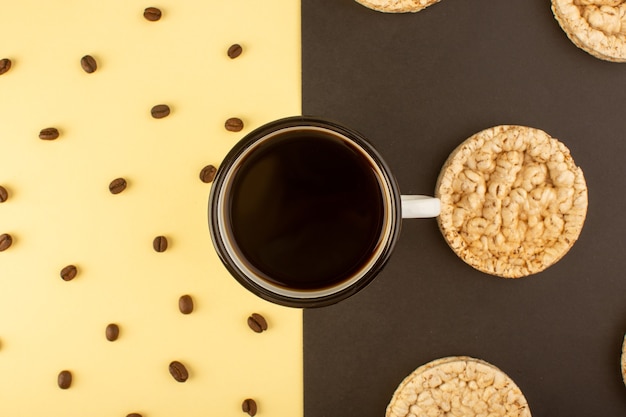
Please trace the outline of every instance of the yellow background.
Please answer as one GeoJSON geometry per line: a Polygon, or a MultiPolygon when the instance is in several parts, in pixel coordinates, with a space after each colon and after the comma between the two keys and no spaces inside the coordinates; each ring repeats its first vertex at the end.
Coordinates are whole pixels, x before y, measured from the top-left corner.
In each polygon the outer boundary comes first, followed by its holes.
{"type": "Polygon", "coordinates": [[[9,199],[0,205],[0,233],[11,233],[14,245],[0,255],[0,417],[39,416],[123,416],[136,411],[145,417],[186,416],[239,416],[244,398],[255,398],[259,416],[302,416],[302,311],[272,305],[247,292],[229,276],[213,250],[207,227],[207,200],[211,185],[199,181],[200,170],[209,163],[217,166],[228,151],[246,132],[270,120],[300,113],[300,3],[293,0],[183,0],[146,3],[136,1],[62,0],[54,1],[0,0],[0,58],[12,59],[12,69],[0,77],[0,184],[9,190],[9,199]],[[190,376],[186,383],[178,383],[169,375],[168,366],[173,359],[186,363],[190,376]],[[270,328],[260,335],[249,330],[246,319],[253,311],[265,315],[270,328]],[[190,316],[179,313],[178,298],[184,294],[192,295],[196,308],[190,316]],[[74,374],[73,385],[65,391],[57,387],[57,374],[66,368],[74,374]],[[98,61],[98,71],[88,75],[80,66],[80,58],[88,53],[98,61]],[[224,130],[224,120],[240,116],[246,127],[239,134],[224,130]],[[118,196],[110,193],[107,185],[117,177],[127,178],[128,188],[118,196]],[[159,234],[169,238],[169,250],[159,254],[152,249],[152,239],[159,234]],[[160,22],[145,21],[143,10],[152,5],[164,11],[160,22]],[[66,283],[58,274],[69,263],[78,266],[78,277],[66,283]],[[38,139],[40,129],[58,127],[61,136],[52,142],[38,139]],[[169,104],[170,116],[157,120],[149,115],[155,104],[169,104]],[[107,341],[104,334],[108,322],[120,325],[120,338],[114,342],[107,341]],[[225,53],[233,42],[243,45],[243,54],[232,61],[225,53]]]}

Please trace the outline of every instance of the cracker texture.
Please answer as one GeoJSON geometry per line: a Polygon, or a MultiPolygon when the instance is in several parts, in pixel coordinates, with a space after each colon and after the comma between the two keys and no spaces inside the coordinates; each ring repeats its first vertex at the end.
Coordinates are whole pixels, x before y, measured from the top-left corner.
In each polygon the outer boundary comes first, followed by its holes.
{"type": "Polygon", "coordinates": [[[427,7],[440,1],[441,0],[354,0],[369,8],[380,12],[391,13],[398,13],[417,12],[427,7]]]}
{"type": "Polygon", "coordinates": [[[435,194],[441,201],[441,213],[437,220],[444,238],[456,254],[467,263],[482,272],[506,278],[518,278],[540,272],[557,262],[568,252],[580,235],[586,215],[588,203],[587,188],[582,170],[576,166],[568,148],[564,144],[538,129],[523,126],[501,125],[478,132],[459,145],[451,154],[445,163],[438,177],[435,194]]]}
{"type": "Polygon", "coordinates": [[[621,370],[624,383],[626,384],[626,335],[625,335],[622,347],[621,364],[621,370]]]}
{"type": "Polygon", "coordinates": [[[554,16],[568,37],[576,46],[597,58],[612,62],[626,62],[626,0],[552,0],[552,9],[554,16]]]}
{"type": "Polygon", "coordinates": [[[419,367],[402,381],[394,393],[386,411],[386,417],[441,416],[455,416],[472,417],[479,416],[502,417],[531,417],[531,412],[526,399],[517,385],[500,369],[482,360],[465,356],[454,356],[435,360],[419,367]]]}

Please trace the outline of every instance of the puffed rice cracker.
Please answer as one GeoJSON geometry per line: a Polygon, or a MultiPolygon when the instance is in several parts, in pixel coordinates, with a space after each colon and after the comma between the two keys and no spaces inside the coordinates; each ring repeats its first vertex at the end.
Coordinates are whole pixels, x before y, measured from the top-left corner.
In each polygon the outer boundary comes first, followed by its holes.
{"type": "Polygon", "coordinates": [[[552,10],[556,19],[566,34],[575,45],[595,57],[604,60],[614,62],[626,62],[626,0],[552,0],[552,10]]]}
{"type": "Polygon", "coordinates": [[[540,272],[557,262],[568,252],[580,235],[587,212],[587,189],[582,170],[576,166],[566,146],[543,131],[529,127],[501,125],[478,132],[462,143],[453,151],[445,163],[438,178],[435,193],[441,202],[441,213],[437,220],[444,238],[456,254],[467,263],[480,271],[505,278],[517,278],[540,272]]]}
{"type": "Polygon", "coordinates": [[[625,335],[622,347],[621,364],[621,370],[624,383],[626,384],[626,335],[625,335]]]}
{"type": "Polygon", "coordinates": [[[355,0],[359,3],[371,9],[382,12],[391,13],[396,13],[417,12],[431,5],[440,1],[441,0],[355,0]]]}
{"type": "Polygon", "coordinates": [[[456,416],[471,417],[483,415],[493,417],[530,417],[531,413],[526,400],[518,386],[503,372],[493,365],[481,360],[465,356],[440,358],[419,367],[404,379],[396,389],[386,410],[386,417],[456,416]]]}

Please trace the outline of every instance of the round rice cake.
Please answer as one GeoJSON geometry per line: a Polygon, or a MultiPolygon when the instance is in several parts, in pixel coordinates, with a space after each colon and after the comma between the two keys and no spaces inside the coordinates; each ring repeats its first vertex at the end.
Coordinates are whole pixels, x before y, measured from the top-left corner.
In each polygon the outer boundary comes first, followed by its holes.
{"type": "Polygon", "coordinates": [[[527,401],[518,386],[503,372],[493,365],[481,360],[464,356],[438,359],[419,367],[402,381],[395,391],[386,410],[386,417],[429,416],[458,416],[471,417],[479,415],[497,417],[531,417],[527,401]]]}
{"type": "Polygon", "coordinates": [[[622,347],[621,364],[621,370],[624,383],[626,384],[626,335],[625,335],[622,347]]]}
{"type": "Polygon", "coordinates": [[[571,41],[577,46],[588,53],[600,59],[613,62],[626,62],[626,0],[552,0],[552,10],[556,19],[571,41]]]}
{"type": "Polygon", "coordinates": [[[417,12],[431,5],[440,1],[441,0],[355,0],[359,3],[371,9],[382,12],[391,13],[396,13],[417,12]]]}
{"type": "Polygon", "coordinates": [[[501,125],[478,132],[459,145],[449,156],[438,177],[435,194],[441,201],[441,213],[437,220],[443,236],[455,253],[468,264],[482,272],[506,278],[517,278],[537,273],[554,264],[564,256],[579,237],[587,212],[587,186],[581,169],[577,167],[566,146],[539,129],[521,126],[501,125]]]}

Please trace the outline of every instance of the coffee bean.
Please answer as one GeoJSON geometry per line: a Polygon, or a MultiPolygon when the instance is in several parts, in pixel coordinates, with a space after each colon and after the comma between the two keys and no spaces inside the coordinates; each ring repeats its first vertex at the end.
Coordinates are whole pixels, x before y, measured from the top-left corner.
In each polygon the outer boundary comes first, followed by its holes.
{"type": "Polygon", "coordinates": [[[255,400],[251,399],[248,398],[243,401],[242,406],[242,410],[250,416],[255,416],[257,412],[257,405],[255,400]]]}
{"type": "Polygon", "coordinates": [[[126,416],[127,417],[142,417],[142,415],[138,413],[131,413],[126,416]]]}
{"type": "Polygon", "coordinates": [[[0,186],[0,203],[5,202],[8,198],[8,191],[2,186],[0,186]]]}
{"type": "Polygon", "coordinates": [[[109,189],[112,194],[118,194],[125,190],[127,186],[127,181],[123,178],[115,178],[109,185],[109,189]]]}
{"type": "Polygon", "coordinates": [[[227,55],[232,59],[236,58],[241,55],[242,51],[242,49],[241,45],[237,44],[234,44],[230,46],[227,52],[227,55]]]}
{"type": "Polygon", "coordinates": [[[153,118],[160,119],[166,117],[170,114],[170,109],[168,105],[162,104],[161,104],[154,106],[151,110],[151,114],[153,118]]]}
{"type": "Polygon", "coordinates": [[[65,281],[69,281],[73,280],[76,276],[77,274],[77,270],[76,266],[72,265],[68,265],[61,270],[60,274],[61,278],[65,281]]]}
{"type": "Polygon", "coordinates": [[[207,165],[201,170],[200,175],[200,180],[205,183],[209,183],[213,181],[215,177],[217,170],[215,166],[211,165],[207,165]]]}
{"type": "Polygon", "coordinates": [[[255,313],[253,313],[247,320],[248,325],[254,332],[261,333],[269,328],[266,320],[262,315],[255,313]]]}
{"type": "Polygon", "coordinates": [[[119,335],[119,327],[116,323],[112,323],[107,325],[105,332],[106,339],[109,341],[114,341],[118,339],[119,335]]]}
{"type": "Polygon", "coordinates": [[[11,235],[5,233],[5,234],[0,235],[0,251],[4,251],[9,248],[12,244],[13,240],[11,235]]]}
{"type": "Polygon", "coordinates": [[[188,379],[189,375],[187,370],[185,366],[181,362],[177,361],[172,361],[169,366],[169,371],[172,376],[176,381],[180,382],[184,382],[188,379]]]}
{"type": "Polygon", "coordinates": [[[194,306],[193,300],[190,295],[184,295],[179,298],[179,309],[182,314],[189,314],[193,312],[194,306]]]}
{"type": "Polygon", "coordinates": [[[161,18],[162,14],[161,10],[155,7],[149,7],[145,9],[143,14],[145,19],[149,21],[157,21],[161,18]]]}
{"type": "Polygon", "coordinates": [[[58,129],[53,127],[48,127],[50,128],[45,128],[41,130],[39,134],[39,138],[43,140],[54,140],[58,138],[59,137],[59,133],[58,129]]]}
{"type": "Polygon", "coordinates": [[[7,58],[4,58],[0,60],[0,75],[1,75],[9,71],[11,67],[12,64],[11,60],[7,58]]]}
{"type": "Polygon", "coordinates": [[[153,241],[153,247],[156,252],[163,252],[167,250],[168,244],[167,238],[164,236],[157,236],[153,241]]]}
{"type": "Polygon", "coordinates": [[[242,130],[244,126],[244,125],[243,121],[239,118],[234,117],[227,120],[226,119],[225,126],[226,130],[233,132],[238,132],[242,130]]]}
{"type": "Polygon", "coordinates": [[[92,73],[96,71],[97,67],[97,63],[95,59],[90,55],[86,55],[81,58],[81,66],[85,72],[90,73],[92,73]]]}
{"type": "Polygon", "coordinates": [[[58,379],[58,386],[62,389],[67,389],[71,386],[72,380],[72,375],[70,371],[66,370],[59,372],[58,379]]]}

